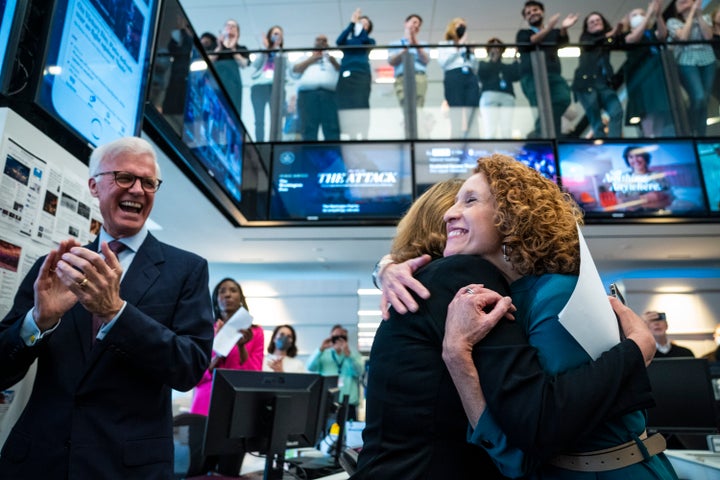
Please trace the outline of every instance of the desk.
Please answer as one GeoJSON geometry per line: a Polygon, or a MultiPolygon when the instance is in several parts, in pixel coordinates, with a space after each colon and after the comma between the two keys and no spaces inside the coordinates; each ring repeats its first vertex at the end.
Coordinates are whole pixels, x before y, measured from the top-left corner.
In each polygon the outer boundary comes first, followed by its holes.
{"type": "MultiPolygon", "coordinates": [[[[263,480],[263,476],[265,465],[265,458],[249,454],[245,454],[241,471],[241,476],[239,480],[263,480]]],[[[289,450],[288,449],[286,459],[295,456],[308,458],[319,457],[325,457],[319,450],[310,448],[299,449],[289,450]]],[[[319,477],[315,480],[340,480],[349,479],[349,474],[344,471],[323,477],[319,477]]],[[[297,477],[286,475],[286,478],[296,479],[297,477]]]]}
{"type": "Polygon", "coordinates": [[[720,479],[720,453],[715,453],[704,450],[666,450],[665,453],[673,466],[680,479],[695,480],[716,480],[720,479]]]}

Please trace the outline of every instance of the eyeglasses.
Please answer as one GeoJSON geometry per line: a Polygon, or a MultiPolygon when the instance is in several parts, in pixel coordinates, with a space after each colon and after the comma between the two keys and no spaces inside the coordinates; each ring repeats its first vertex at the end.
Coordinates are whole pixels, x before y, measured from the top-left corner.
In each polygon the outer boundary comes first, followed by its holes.
{"type": "Polygon", "coordinates": [[[117,185],[122,188],[129,189],[133,187],[138,179],[140,180],[140,184],[143,190],[148,193],[153,193],[157,191],[162,183],[162,180],[152,177],[141,177],[125,171],[109,171],[95,174],[94,177],[105,175],[113,175],[114,180],[117,185]]]}

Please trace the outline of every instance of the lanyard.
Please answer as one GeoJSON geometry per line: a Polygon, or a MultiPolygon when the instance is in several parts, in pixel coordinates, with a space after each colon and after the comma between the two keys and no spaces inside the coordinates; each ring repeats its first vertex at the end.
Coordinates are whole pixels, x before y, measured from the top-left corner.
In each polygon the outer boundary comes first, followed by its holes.
{"type": "Polygon", "coordinates": [[[342,374],[341,373],[342,366],[344,362],[346,357],[343,356],[341,360],[339,362],[335,350],[333,350],[335,349],[331,350],[331,354],[334,361],[338,368],[338,375],[342,374]]]}

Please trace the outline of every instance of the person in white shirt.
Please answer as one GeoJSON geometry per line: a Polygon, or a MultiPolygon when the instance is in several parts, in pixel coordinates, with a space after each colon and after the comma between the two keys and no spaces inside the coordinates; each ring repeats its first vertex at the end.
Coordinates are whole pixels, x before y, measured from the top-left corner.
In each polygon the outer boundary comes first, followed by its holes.
{"type": "Polygon", "coordinates": [[[299,61],[294,65],[292,71],[299,78],[297,88],[298,92],[297,105],[300,120],[302,139],[308,141],[317,141],[320,127],[322,127],[324,140],[339,140],[340,134],[336,96],[335,90],[338,82],[340,65],[336,59],[328,54],[328,38],[324,35],[318,35],[315,40],[314,49],[310,56],[299,61]]]}

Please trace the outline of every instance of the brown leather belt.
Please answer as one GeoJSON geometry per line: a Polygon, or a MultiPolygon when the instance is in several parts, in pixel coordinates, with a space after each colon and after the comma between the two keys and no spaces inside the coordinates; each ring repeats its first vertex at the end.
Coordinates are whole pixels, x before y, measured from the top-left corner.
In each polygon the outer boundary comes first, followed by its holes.
{"type": "MultiPolygon", "coordinates": [[[[584,472],[598,472],[619,469],[643,461],[645,457],[635,440],[630,441],[607,449],[588,452],[565,454],[559,454],[549,460],[549,464],[568,470],[584,472]]],[[[660,434],[655,434],[649,437],[644,431],[640,437],[649,455],[653,456],[665,450],[666,444],[664,437],[660,434]]]]}

